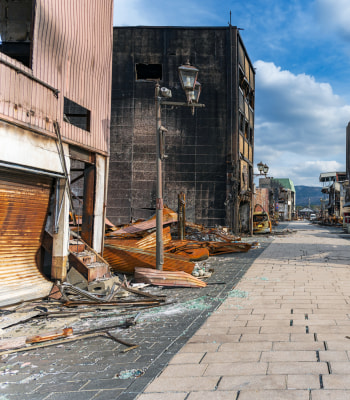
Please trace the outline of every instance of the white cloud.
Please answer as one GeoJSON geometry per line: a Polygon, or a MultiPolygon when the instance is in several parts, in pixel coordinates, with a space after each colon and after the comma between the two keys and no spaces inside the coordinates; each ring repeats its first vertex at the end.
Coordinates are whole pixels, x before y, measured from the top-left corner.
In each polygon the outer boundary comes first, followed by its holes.
{"type": "Polygon", "coordinates": [[[331,28],[338,32],[343,36],[348,39],[350,38],[350,26],[349,22],[350,18],[350,2],[347,0],[316,0],[316,9],[318,13],[320,19],[328,29],[331,28]]]}
{"type": "Polygon", "coordinates": [[[350,106],[340,97],[334,93],[330,84],[318,82],[311,76],[304,74],[296,75],[289,71],[283,70],[272,63],[257,60],[255,64],[256,72],[256,93],[255,160],[265,162],[271,166],[271,175],[278,177],[290,177],[297,184],[307,184],[318,185],[318,178],[320,172],[344,169],[345,157],[345,130],[350,118],[350,106]]]}

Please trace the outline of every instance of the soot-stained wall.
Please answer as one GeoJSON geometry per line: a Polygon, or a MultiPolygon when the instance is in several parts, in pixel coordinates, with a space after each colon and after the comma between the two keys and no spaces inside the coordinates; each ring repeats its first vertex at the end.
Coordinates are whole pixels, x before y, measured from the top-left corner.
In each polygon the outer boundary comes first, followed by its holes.
{"type": "Polygon", "coordinates": [[[110,171],[107,216],[116,224],[128,223],[132,219],[147,218],[155,212],[156,190],[156,144],[155,81],[144,79],[152,75],[152,65],[155,78],[160,77],[159,84],[172,90],[172,101],[185,101],[185,95],[178,77],[178,67],[188,61],[199,69],[198,81],[203,85],[200,102],[205,104],[205,108],[196,110],[193,117],[189,108],[162,106],[162,124],[168,131],[165,135],[165,148],[168,158],[163,161],[163,191],[164,203],[177,211],[177,197],[180,192],[186,193],[186,219],[208,226],[224,225],[226,216],[225,201],[227,197],[227,164],[232,158],[232,148],[237,148],[235,127],[239,124],[229,111],[229,107],[237,108],[236,95],[230,94],[230,85],[236,80],[227,78],[230,73],[237,75],[237,65],[233,72],[230,63],[230,32],[237,36],[236,29],[220,28],[171,28],[137,27],[132,28],[114,28],[114,39],[110,163],[110,171]],[[146,64],[146,77],[143,68],[146,64]],[[230,117],[234,123],[229,123],[230,117]],[[233,131],[227,129],[233,126],[233,131]]]}

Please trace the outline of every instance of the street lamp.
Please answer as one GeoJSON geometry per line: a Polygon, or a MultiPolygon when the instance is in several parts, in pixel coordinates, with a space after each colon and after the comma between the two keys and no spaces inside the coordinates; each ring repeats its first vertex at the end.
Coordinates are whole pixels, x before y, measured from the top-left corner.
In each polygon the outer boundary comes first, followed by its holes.
{"type": "Polygon", "coordinates": [[[191,93],[194,91],[197,80],[199,70],[193,66],[191,66],[188,62],[184,65],[181,65],[178,69],[180,81],[183,89],[185,90],[187,97],[188,102],[190,103],[192,102],[191,97],[191,93]]]}
{"type": "Polygon", "coordinates": [[[157,161],[156,165],[157,169],[156,186],[156,270],[162,270],[164,262],[163,231],[163,200],[162,177],[162,161],[164,158],[164,133],[168,131],[161,125],[161,105],[179,106],[192,107],[192,115],[194,115],[194,109],[197,107],[204,107],[204,104],[199,104],[198,102],[201,90],[201,86],[197,79],[199,70],[188,63],[184,65],[181,65],[178,69],[181,84],[186,94],[187,102],[175,102],[167,100],[172,97],[171,91],[168,88],[160,87],[159,83],[156,84],[155,91],[156,119],[156,145],[157,161]]]}
{"type": "Polygon", "coordinates": [[[259,174],[255,174],[258,175],[265,175],[265,178],[269,170],[269,168],[267,164],[262,163],[262,161],[259,161],[261,162],[257,164],[258,170],[259,170],[259,174]]]}

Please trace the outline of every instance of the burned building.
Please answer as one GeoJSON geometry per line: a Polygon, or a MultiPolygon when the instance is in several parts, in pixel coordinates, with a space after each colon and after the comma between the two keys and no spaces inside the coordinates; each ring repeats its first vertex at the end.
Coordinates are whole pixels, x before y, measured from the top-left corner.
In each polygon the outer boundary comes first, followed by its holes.
{"type": "Polygon", "coordinates": [[[319,180],[323,186],[321,192],[326,195],[328,195],[328,204],[325,205],[326,211],[327,211],[326,216],[341,217],[343,214],[343,207],[345,203],[345,193],[343,184],[346,180],[346,172],[330,172],[326,173],[320,173],[319,180]]]}
{"type": "Polygon", "coordinates": [[[80,202],[82,215],[81,231],[84,238],[97,252],[101,252],[103,243],[109,148],[110,96],[112,56],[112,0],[74,0],[3,0],[0,6],[0,198],[0,305],[46,296],[52,284],[44,275],[54,280],[64,281],[66,277],[69,245],[69,213],[73,211],[73,203],[80,202]],[[48,239],[44,244],[44,231],[48,232],[48,239]],[[45,274],[44,263],[49,267],[45,274]]]}
{"type": "Polygon", "coordinates": [[[269,204],[268,211],[271,219],[285,221],[283,220],[289,221],[293,219],[295,215],[296,194],[294,184],[289,178],[277,178],[267,177],[259,179],[259,189],[262,190],[265,188],[269,189],[269,198],[268,202],[269,204]]]}
{"type": "Polygon", "coordinates": [[[230,26],[221,28],[201,27],[114,27],[110,176],[107,215],[116,224],[128,223],[132,219],[146,218],[153,214],[156,206],[156,177],[155,82],[172,90],[173,101],[186,101],[178,77],[178,67],[188,62],[199,69],[198,79],[202,86],[200,102],[205,104],[205,108],[195,110],[193,117],[189,108],[162,106],[162,123],[167,130],[165,137],[166,158],[163,164],[164,203],[176,210],[180,191],[186,194],[186,219],[208,226],[226,225],[236,232],[252,232],[252,216],[255,72],[237,28],[230,26]]]}

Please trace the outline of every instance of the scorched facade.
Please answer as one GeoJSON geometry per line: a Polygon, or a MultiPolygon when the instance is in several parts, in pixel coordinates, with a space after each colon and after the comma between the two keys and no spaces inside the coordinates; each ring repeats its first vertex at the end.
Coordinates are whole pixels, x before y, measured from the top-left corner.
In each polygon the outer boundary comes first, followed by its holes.
{"type": "Polygon", "coordinates": [[[188,61],[199,69],[198,79],[202,86],[200,102],[205,104],[206,108],[196,110],[194,117],[187,107],[162,107],[162,122],[167,131],[165,138],[166,159],[163,164],[164,203],[176,210],[180,191],[186,194],[186,219],[208,226],[226,225],[236,232],[252,232],[252,220],[255,73],[237,28],[229,26],[222,28],[129,27],[114,28],[114,38],[112,96],[110,180],[108,202],[108,217],[116,224],[128,223],[132,219],[147,218],[154,212],[156,197],[156,153],[154,89],[156,81],[171,90],[175,101],[184,101],[185,97],[179,82],[177,68],[188,61]]]}

